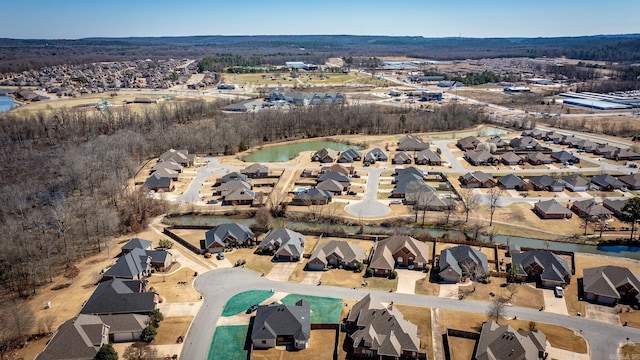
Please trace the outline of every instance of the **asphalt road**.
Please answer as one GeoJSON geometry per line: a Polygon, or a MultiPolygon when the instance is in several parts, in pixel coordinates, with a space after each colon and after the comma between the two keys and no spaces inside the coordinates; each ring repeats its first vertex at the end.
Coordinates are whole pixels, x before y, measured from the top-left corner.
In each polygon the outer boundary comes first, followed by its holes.
{"type": "Polygon", "coordinates": [[[368,176],[366,187],[363,200],[346,206],[345,211],[353,215],[360,217],[378,217],[386,215],[391,211],[390,207],[388,205],[384,204],[377,200],[377,196],[380,176],[385,169],[381,168],[367,168],[368,176]]]}
{"type": "MultiPolygon", "coordinates": [[[[486,313],[488,303],[468,300],[455,300],[429,296],[404,294],[325,286],[307,285],[296,283],[270,281],[248,270],[239,268],[228,268],[211,271],[201,275],[196,279],[194,286],[204,297],[204,303],[191,326],[181,355],[182,359],[206,359],[218,319],[227,300],[234,295],[247,290],[270,290],[309,295],[353,299],[360,299],[370,292],[381,301],[408,305],[432,307],[479,313],[486,313]]],[[[528,308],[510,307],[507,311],[507,316],[516,316],[521,319],[553,324],[566,327],[582,333],[588,342],[591,358],[601,360],[618,359],[617,351],[620,344],[625,342],[628,337],[630,341],[640,341],[640,329],[632,328],[589,320],[583,317],[560,315],[528,308]]]]}

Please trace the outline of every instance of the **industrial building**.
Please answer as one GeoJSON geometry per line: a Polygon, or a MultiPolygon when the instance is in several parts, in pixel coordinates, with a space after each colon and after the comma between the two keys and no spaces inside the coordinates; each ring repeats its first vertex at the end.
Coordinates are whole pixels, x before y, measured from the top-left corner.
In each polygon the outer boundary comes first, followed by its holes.
{"type": "Polygon", "coordinates": [[[587,92],[578,93],[572,92],[560,93],[562,97],[569,98],[562,100],[564,104],[580,106],[601,110],[615,110],[636,108],[640,107],[640,95],[630,96],[625,96],[625,94],[618,94],[614,95],[606,94],[602,94],[587,92]]]}

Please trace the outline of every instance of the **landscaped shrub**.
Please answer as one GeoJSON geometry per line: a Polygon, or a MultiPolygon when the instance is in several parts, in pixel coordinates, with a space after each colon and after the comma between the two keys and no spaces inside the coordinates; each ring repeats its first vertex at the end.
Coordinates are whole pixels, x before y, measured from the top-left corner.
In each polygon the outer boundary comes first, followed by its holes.
{"type": "Polygon", "coordinates": [[[149,325],[143,329],[141,336],[141,340],[148,343],[151,343],[157,334],[157,329],[153,325],[149,325]]]}

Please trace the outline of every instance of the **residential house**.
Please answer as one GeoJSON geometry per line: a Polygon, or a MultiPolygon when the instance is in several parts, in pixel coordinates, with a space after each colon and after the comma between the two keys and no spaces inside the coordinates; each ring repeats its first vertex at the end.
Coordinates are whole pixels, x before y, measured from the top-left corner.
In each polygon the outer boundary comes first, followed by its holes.
{"type": "Polygon", "coordinates": [[[321,174],[320,175],[317,180],[319,184],[320,183],[329,180],[333,180],[343,185],[343,190],[347,190],[350,185],[351,185],[351,181],[349,177],[346,175],[340,172],[329,171],[321,174]]]}
{"type": "Polygon", "coordinates": [[[325,205],[332,201],[332,197],[331,193],[326,191],[315,188],[311,188],[304,191],[300,192],[293,197],[292,201],[292,205],[300,205],[304,206],[313,205],[325,205]]]}
{"type": "Polygon", "coordinates": [[[243,188],[239,188],[224,196],[222,203],[222,205],[252,205],[256,197],[256,193],[254,191],[245,189],[243,188]]]}
{"type": "Polygon", "coordinates": [[[398,151],[400,152],[396,152],[392,160],[392,164],[411,164],[412,158],[407,152],[403,151],[398,151]]]}
{"type": "Polygon", "coordinates": [[[574,192],[582,192],[587,191],[589,186],[589,182],[585,179],[581,177],[578,173],[566,176],[562,176],[559,180],[566,188],[574,192]]]}
{"type": "Polygon", "coordinates": [[[456,144],[462,151],[473,150],[475,150],[476,146],[480,143],[480,140],[472,136],[468,136],[458,140],[456,144]]]}
{"type": "Polygon", "coordinates": [[[608,219],[613,213],[601,205],[596,203],[594,199],[586,199],[584,200],[580,200],[574,201],[570,209],[575,212],[579,217],[584,218],[592,219],[596,218],[601,219],[608,219]]]}
{"type": "Polygon", "coordinates": [[[548,175],[543,175],[539,176],[533,176],[528,179],[530,184],[535,191],[541,191],[562,192],[564,189],[564,184],[558,181],[552,177],[548,175]]]}
{"type": "Polygon", "coordinates": [[[558,133],[550,132],[544,139],[544,140],[553,142],[554,144],[558,144],[561,142],[564,137],[564,135],[558,133]]]}
{"type": "Polygon", "coordinates": [[[521,134],[522,137],[531,137],[538,140],[544,139],[553,132],[551,132],[546,131],[542,130],[535,128],[537,129],[528,130],[524,130],[521,134]]]}
{"type": "Polygon", "coordinates": [[[422,177],[413,173],[404,173],[401,175],[397,175],[395,181],[395,186],[391,193],[390,197],[397,198],[404,198],[409,193],[415,193],[434,192],[435,194],[435,189],[425,183],[422,177]]]}
{"type": "Polygon", "coordinates": [[[443,211],[449,208],[452,199],[441,199],[436,192],[435,189],[425,184],[424,186],[414,187],[409,187],[407,192],[405,194],[403,203],[406,205],[413,205],[413,209],[433,211],[443,211]]]}
{"type": "Polygon", "coordinates": [[[526,156],[525,161],[529,162],[532,165],[537,165],[550,164],[553,162],[552,158],[548,156],[541,152],[535,152],[531,153],[528,153],[526,156]]]}
{"type": "Polygon", "coordinates": [[[330,192],[335,195],[341,195],[344,190],[344,186],[340,183],[335,180],[331,179],[328,179],[317,184],[316,187],[318,189],[330,192]]]}
{"type": "Polygon", "coordinates": [[[266,166],[259,163],[255,163],[241,170],[241,174],[243,174],[249,178],[263,178],[268,177],[269,173],[269,168],[266,166]]]}
{"type": "Polygon", "coordinates": [[[587,139],[582,139],[571,145],[573,147],[583,151],[590,153],[594,153],[598,148],[601,145],[599,144],[591,141],[587,139]]]}
{"type": "Polygon", "coordinates": [[[497,178],[497,184],[505,189],[510,189],[521,190],[525,189],[526,185],[523,179],[513,174],[508,174],[497,178]]]}
{"type": "Polygon", "coordinates": [[[610,191],[617,190],[624,187],[624,183],[612,176],[608,174],[601,174],[595,175],[591,178],[591,183],[597,187],[601,191],[610,191]]]}
{"type": "Polygon", "coordinates": [[[293,306],[291,306],[275,303],[259,306],[254,320],[251,332],[251,339],[254,349],[262,349],[271,348],[277,346],[286,346],[290,345],[297,349],[306,349],[309,345],[311,335],[310,316],[310,304],[304,300],[300,300],[293,306]]]}
{"type": "Polygon", "coordinates": [[[79,360],[93,360],[97,354],[101,346],[109,343],[109,327],[101,320],[99,316],[81,314],[76,317],[63,323],[58,329],[52,339],[48,341],[44,350],[36,356],[36,360],[66,360],[70,359],[79,360]]]}
{"type": "Polygon", "coordinates": [[[360,161],[362,158],[362,154],[358,151],[354,149],[347,149],[349,150],[342,151],[339,156],[338,158],[338,162],[341,163],[349,163],[357,161],[360,161]]]}
{"type": "Polygon", "coordinates": [[[304,253],[305,236],[301,234],[283,227],[280,227],[269,232],[260,243],[257,248],[264,253],[272,253],[276,261],[291,261],[298,262],[304,253]]]}
{"type": "Polygon", "coordinates": [[[307,263],[307,268],[310,270],[325,270],[328,266],[337,267],[342,267],[348,269],[355,269],[366,260],[366,250],[360,246],[346,241],[334,240],[319,245],[311,255],[307,263]]]}
{"type": "Polygon", "coordinates": [[[153,174],[148,177],[145,181],[142,186],[146,189],[150,191],[161,192],[169,192],[174,191],[175,187],[173,183],[174,182],[172,177],[165,177],[158,172],[154,172],[153,174]]]}
{"type": "Polygon", "coordinates": [[[160,155],[158,162],[174,162],[184,167],[189,167],[193,165],[195,161],[196,156],[193,154],[189,154],[188,150],[179,150],[171,149],[160,155]]]}
{"type": "Polygon", "coordinates": [[[145,250],[138,248],[134,248],[127,253],[120,257],[118,259],[113,266],[112,266],[102,274],[102,281],[119,278],[120,279],[141,280],[147,275],[150,268],[151,258],[147,255],[145,250]]]}
{"type": "Polygon", "coordinates": [[[606,144],[600,144],[594,152],[596,155],[600,155],[610,159],[614,157],[616,153],[620,148],[606,144]]]}
{"type": "Polygon", "coordinates": [[[564,165],[572,164],[576,164],[580,162],[580,159],[575,156],[570,152],[563,150],[562,151],[551,153],[550,156],[551,157],[553,161],[560,163],[564,165]]]}
{"type": "Polygon", "coordinates": [[[620,176],[618,179],[625,184],[626,187],[630,190],[640,190],[640,173],[632,173],[634,174],[620,176]]]}
{"type": "Polygon", "coordinates": [[[534,206],[534,211],[540,218],[545,219],[566,219],[571,218],[573,213],[567,207],[563,206],[554,199],[543,201],[538,201],[534,206]]]}
{"type": "Polygon", "coordinates": [[[535,140],[537,139],[527,136],[518,138],[514,138],[510,140],[509,145],[514,151],[541,151],[544,147],[535,140]]]}
{"type": "Polygon", "coordinates": [[[151,173],[164,169],[169,170],[171,170],[178,173],[182,173],[183,171],[183,166],[175,162],[176,161],[164,161],[156,163],[151,169],[151,173]]]}
{"type": "Polygon", "coordinates": [[[468,172],[460,178],[460,183],[468,188],[490,188],[496,185],[495,184],[493,177],[490,175],[481,171],[476,171],[472,172],[468,172]]]}
{"type": "Polygon", "coordinates": [[[442,164],[442,160],[437,152],[428,149],[419,152],[415,157],[415,165],[420,165],[441,166],[442,164]]]}
{"type": "Polygon", "coordinates": [[[150,266],[153,270],[158,271],[165,271],[170,268],[171,264],[173,264],[174,260],[173,254],[169,251],[162,249],[164,250],[145,250],[145,252],[150,261],[150,266]]]}
{"type": "Polygon", "coordinates": [[[401,312],[395,308],[388,309],[378,302],[371,299],[370,293],[353,306],[346,320],[346,325],[349,329],[353,356],[383,359],[417,359],[419,355],[420,343],[417,326],[405,319],[401,312]]]}
{"type": "Polygon", "coordinates": [[[364,162],[368,162],[368,163],[372,164],[379,161],[385,162],[388,161],[388,155],[382,149],[378,148],[374,148],[365,155],[364,162]]]}
{"type": "Polygon", "coordinates": [[[151,240],[147,240],[138,238],[133,238],[121,247],[121,250],[122,254],[125,254],[136,248],[137,248],[145,250],[150,250],[152,247],[153,242],[151,240]]]}
{"type": "Polygon", "coordinates": [[[493,135],[495,136],[491,136],[486,142],[490,144],[494,144],[497,149],[501,149],[505,147],[506,146],[506,142],[498,135],[493,135]]]}
{"type": "Polygon", "coordinates": [[[424,142],[420,137],[409,134],[400,139],[397,144],[397,151],[421,151],[429,148],[429,143],[424,142]]]}
{"type": "Polygon", "coordinates": [[[442,250],[439,257],[438,264],[439,271],[438,274],[442,282],[456,283],[466,278],[476,281],[480,281],[488,276],[489,272],[487,257],[484,253],[468,245],[461,245],[442,250]]]}
{"type": "Polygon", "coordinates": [[[246,182],[248,181],[248,176],[244,174],[236,172],[232,172],[225,175],[221,178],[217,180],[216,184],[223,184],[228,182],[240,180],[246,182]]]}
{"type": "Polygon", "coordinates": [[[584,297],[586,300],[606,305],[613,305],[620,303],[635,305],[640,304],[640,278],[632,271],[629,268],[610,265],[583,269],[583,281],[584,297]]]}
{"type": "Polygon", "coordinates": [[[128,342],[135,342],[140,340],[143,330],[149,323],[149,316],[144,314],[116,314],[112,315],[101,315],[99,316],[103,323],[109,327],[109,342],[113,343],[128,342]]]}
{"type": "Polygon", "coordinates": [[[338,157],[337,155],[337,151],[327,148],[323,148],[312,155],[311,160],[313,161],[317,161],[323,163],[328,163],[335,162],[335,161],[338,157]]]}
{"type": "Polygon", "coordinates": [[[510,166],[517,165],[521,165],[525,162],[524,161],[521,157],[512,151],[504,153],[501,156],[501,162],[506,165],[512,165],[510,166]]]}
{"type": "Polygon", "coordinates": [[[472,165],[476,166],[481,165],[497,165],[499,160],[498,158],[493,156],[492,154],[487,151],[483,150],[479,151],[469,150],[464,153],[464,159],[468,161],[472,165]]]}
{"type": "Polygon", "coordinates": [[[622,219],[624,214],[623,209],[628,200],[629,199],[616,199],[604,198],[602,203],[603,207],[604,207],[612,212],[614,216],[618,218],[618,219],[622,219]]]}
{"type": "Polygon", "coordinates": [[[640,154],[630,150],[631,149],[623,148],[625,149],[620,149],[616,151],[613,155],[613,159],[617,161],[629,161],[640,160],[640,154]]]}
{"type": "Polygon", "coordinates": [[[156,309],[160,299],[158,294],[154,292],[147,292],[147,281],[135,280],[125,280],[117,278],[99,283],[95,290],[85,303],[80,311],[81,314],[103,315],[124,314],[143,314],[147,315],[151,312],[156,309]]]}
{"type": "Polygon", "coordinates": [[[334,164],[330,166],[325,166],[320,168],[320,174],[324,174],[328,172],[336,172],[341,173],[347,176],[352,175],[355,171],[354,167],[350,166],[351,167],[346,167],[340,164],[334,164]]]}
{"type": "Polygon", "coordinates": [[[566,260],[552,252],[541,250],[531,250],[512,255],[512,262],[511,267],[515,266],[517,270],[517,276],[522,281],[533,281],[544,287],[548,287],[563,286],[569,283],[572,272],[566,260]]]}
{"type": "Polygon", "coordinates": [[[201,249],[214,253],[223,252],[225,248],[244,246],[249,246],[253,245],[254,239],[254,234],[247,226],[236,223],[225,223],[211,229],[206,232],[204,241],[201,241],[201,249]]]}
{"type": "Polygon", "coordinates": [[[514,359],[531,360],[542,360],[547,358],[545,350],[547,342],[546,336],[539,330],[527,331],[529,330],[516,330],[509,325],[500,325],[492,320],[487,322],[483,323],[473,359],[478,360],[514,359]]]}
{"type": "Polygon", "coordinates": [[[573,135],[566,135],[568,136],[564,136],[562,140],[560,142],[561,145],[567,145],[571,147],[575,147],[579,141],[584,140],[581,138],[577,137],[573,135]]]}
{"type": "Polygon", "coordinates": [[[246,190],[252,190],[252,185],[246,181],[240,180],[232,180],[221,184],[215,188],[215,195],[219,195],[223,197],[223,198],[235,191],[239,189],[246,190]]]}
{"type": "Polygon", "coordinates": [[[155,175],[156,177],[163,178],[170,178],[174,181],[178,181],[179,177],[179,172],[178,172],[174,170],[165,168],[161,168],[153,172],[152,175],[155,175]]]}
{"type": "Polygon", "coordinates": [[[377,242],[374,249],[374,253],[369,265],[376,276],[389,276],[393,271],[396,266],[413,268],[419,270],[424,269],[428,262],[429,249],[428,245],[409,236],[403,235],[395,235],[377,242]]]}

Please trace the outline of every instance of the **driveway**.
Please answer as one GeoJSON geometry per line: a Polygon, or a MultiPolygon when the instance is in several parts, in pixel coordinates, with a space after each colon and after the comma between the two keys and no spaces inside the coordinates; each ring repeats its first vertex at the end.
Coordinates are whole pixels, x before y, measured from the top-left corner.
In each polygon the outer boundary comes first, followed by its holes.
{"type": "Polygon", "coordinates": [[[266,276],[267,279],[277,281],[282,281],[286,282],[298,264],[297,262],[280,262],[276,263],[269,273],[266,276]]]}
{"type": "Polygon", "coordinates": [[[321,278],[324,272],[320,271],[310,271],[308,272],[307,272],[304,278],[301,282],[301,284],[313,285],[317,285],[321,278]]]}
{"type": "Polygon", "coordinates": [[[202,305],[202,302],[190,302],[168,303],[165,302],[158,304],[158,308],[162,313],[166,317],[189,316],[196,316],[202,305]]]}
{"type": "Polygon", "coordinates": [[[442,298],[457,299],[459,298],[459,285],[457,284],[440,284],[440,290],[438,296],[442,298]]]}
{"type": "Polygon", "coordinates": [[[367,168],[368,176],[364,196],[362,201],[356,202],[346,206],[345,211],[353,215],[360,217],[379,217],[387,215],[391,210],[389,206],[384,204],[377,200],[377,195],[378,191],[380,174],[386,169],[383,168],[367,168]]]}
{"type": "Polygon", "coordinates": [[[585,316],[590,319],[603,322],[619,325],[620,323],[618,315],[615,312],[613,308],[605,306],[587,303],[585,303],[585,316]]]}
{"type": "Polygon", "coordinates": [[[547,342],[546,352],[549,354],[548,358],[551,359],[574,360],[590,360],[591,358],[589,354],[582,354],[560,349],[555,348],[550,345],[548,341],[547,342]]]}
{"type": "Polygon", "coordinates": [[[553,289],[542,289],[544,301],[545,311],[564,315],[568,315],[566,304],[564,297],[560,298],[555,297],[553,289]]]}
{"type": "Polygon", "coordinates": [[[427,273],[420,271],[404,269],[398,269],[397,272],[398,276],[397,293],[411,294],[415,294],[415,285],[417,281],[426,277],[427,273]]]}

